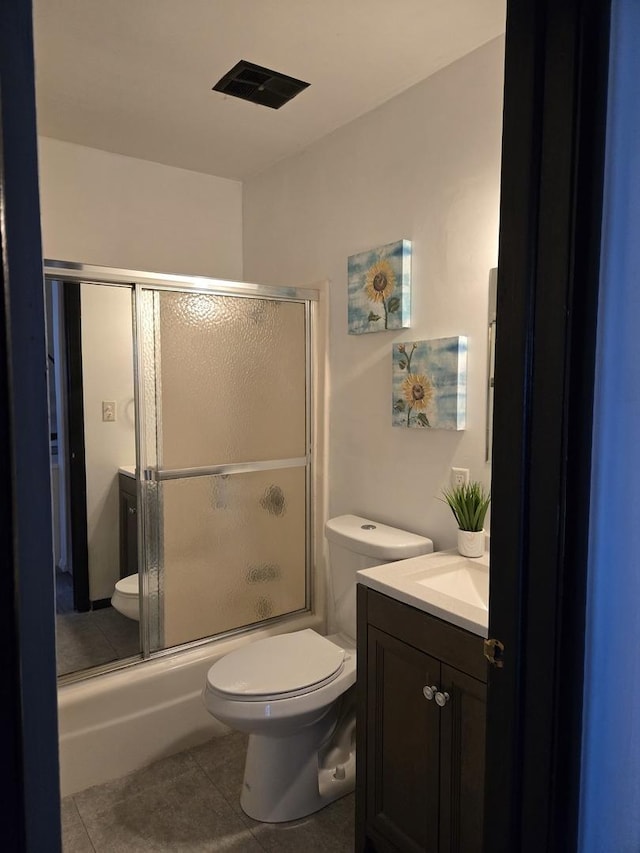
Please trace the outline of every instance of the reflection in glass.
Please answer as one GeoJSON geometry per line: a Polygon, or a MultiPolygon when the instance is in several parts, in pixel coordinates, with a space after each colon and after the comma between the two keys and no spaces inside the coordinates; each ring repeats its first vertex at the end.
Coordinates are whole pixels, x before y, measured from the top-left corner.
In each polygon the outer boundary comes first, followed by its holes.
{"type": "Polygon", "coordinates": [[[490,269],[489,280],[488,323],[488,348],[487,395],[486,449],[485,457],[487,462],[491,462],[493,427],[494,387],[495,353],[497,322],[497,268],[490,269]]]}
{"type": "Polygon", "coordinates": [[[58,675],[64,675],[139,655],[140,649],[138,621],[111,607],[111,598],[121,577],[137,572],[136,550],[135,443],[135,424],[131,288],[49,280],[45,284],[46,303],[54,545],[54,565],[56,577],[57,647],[58,675]],[[118,471],[129,467],[127,475],[118,471]]]}

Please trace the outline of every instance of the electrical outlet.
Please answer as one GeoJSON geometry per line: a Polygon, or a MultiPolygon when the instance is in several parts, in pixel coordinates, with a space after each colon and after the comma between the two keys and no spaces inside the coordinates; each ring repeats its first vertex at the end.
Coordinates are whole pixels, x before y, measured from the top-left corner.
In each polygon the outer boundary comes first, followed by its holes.
{"type": "Polygon", "coordinates": [[[102,401],[102,418],[103,422],[116,422],[116,401],[102,401]]]}
{"type": "Polygon", "coordinates": [[[466,468],[460,468],[452,467],[450,475],[452,488],[468,484],[470,477],[470,470],[466,468]]]}

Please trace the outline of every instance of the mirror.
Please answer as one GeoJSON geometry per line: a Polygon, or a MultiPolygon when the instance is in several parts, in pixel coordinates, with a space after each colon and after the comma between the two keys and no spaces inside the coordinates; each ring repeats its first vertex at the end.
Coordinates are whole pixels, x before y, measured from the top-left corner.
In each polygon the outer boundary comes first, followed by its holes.
{"type": "Polygon", "coordinates": [[[45,280],[47,316],[48,374],[51,445],[51,460],[57,636],[57,670],[59,676],[140,656],[139,614],[126,616],[112,606],[111,598],[117,581],[137,571],[134,384],[132,314],[132,288],[99,284],[45,280]]]}
{"type": "Polygon", "coordinates": [[[493,426],[494,384],[495,354],[497,303],[497,268],[491,268],[489,275],[488,325],[487,392],[487,405],[486,448],[485,458],[487,463],[491,463],[493,426]]]}

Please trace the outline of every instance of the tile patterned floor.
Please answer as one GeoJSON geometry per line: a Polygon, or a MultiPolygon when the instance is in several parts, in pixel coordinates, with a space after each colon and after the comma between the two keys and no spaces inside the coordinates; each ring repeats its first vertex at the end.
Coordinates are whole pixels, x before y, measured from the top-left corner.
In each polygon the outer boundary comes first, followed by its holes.
{"type": "Polygon", "coordinates": [[[138,655],[140,650],[139,623],[125,617],[111,607],[80,613],[74,611],[73,596],[73,579],[71,574],[57,569],[55,578],[56,582],[56,628],[57,674],[62,675],[138,655]]]}
{"type": "Polygon", "coordinates": [[[352,853],[354,830],[354,797],[350,795],[307,818],[284,824],[264,824],[251,820],[240,809],[239,801],[247,739],[243,734],[234,733],[159,761],[124,778],[103,784],[66,798],[62,801],[63,853],[138,853],[144,851],[170,851],[194,853],[202,851],[227,851],[235,853],[352,853]]]}
{"type": "Polygon", "coordinates": [[[139,623],[124,616],[111,607],[80,613],[73,612],[59,613],[56,617],[57,674],[61,675],[137,655],[140,649],[139,632],[139,623]]]}

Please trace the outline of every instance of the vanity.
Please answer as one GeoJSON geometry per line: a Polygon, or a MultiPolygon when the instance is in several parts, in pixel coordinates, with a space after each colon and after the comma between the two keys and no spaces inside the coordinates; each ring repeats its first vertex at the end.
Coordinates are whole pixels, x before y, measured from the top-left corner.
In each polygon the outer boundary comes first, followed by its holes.
{"type": "Polygon", "coordinates": [[[119,572],[120,578],[134,574],[138,571],[138,534],[137,511],[137,488],[134,466],[121,466],[118,471],[119,509],[119,572]]]}
{"type": "Polygon", "coordinates": [[[358,571],[358,683],[356,851],[419,853],[437,851],[472,853],[482,850],[487,662],[484,657],[483,639],[487,636],[489,567],[488,555],[474,560],[459,556],[457,551],[445,551],[358,571]]]}

